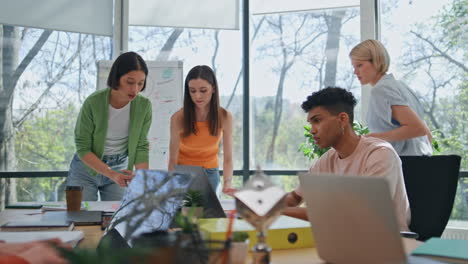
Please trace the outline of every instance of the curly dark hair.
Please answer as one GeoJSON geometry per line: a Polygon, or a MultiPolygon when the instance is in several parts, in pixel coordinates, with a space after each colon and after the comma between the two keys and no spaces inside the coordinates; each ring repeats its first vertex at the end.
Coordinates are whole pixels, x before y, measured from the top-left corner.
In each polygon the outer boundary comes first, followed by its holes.
{"type": "Polygon", "coordinates": [[[303,102],[301,106],[303,110],[307,113],[312,109],[319,106],[324,108],[328,111],[334,115],[344,112],[348,114],[350,123],[352,125],[354,120],[354,116],[353,112],[356,105],[357,101],[351,92],[339,87],[328,87],[318,91],[307,97],[307,100],[303,102]]]}

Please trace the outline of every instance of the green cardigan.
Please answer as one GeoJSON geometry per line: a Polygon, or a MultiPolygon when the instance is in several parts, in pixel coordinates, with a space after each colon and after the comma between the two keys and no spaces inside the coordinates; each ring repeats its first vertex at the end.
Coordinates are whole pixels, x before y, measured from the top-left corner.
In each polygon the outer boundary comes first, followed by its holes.
{"type": "MultiPolygon", "coordinates": [[[[109,100],[111,88],[106,89],[97,91],[88,97],[83,104],[78,117],[75,129],[75,143],[78,155],[80,159],[87,153],[92,152],[102,160],[108,127],[109,100]]],[[[152,119],[152,109],[151,102],[145,97],[141,95],[137,95],[131,103],[130,108],[130,124],[128,142],[128,170],[133,170],[133,165],[149,161],[149,143],[147,137],[152,119]]],[[[91,175],[96,176],[98,173],[89,167],[91,175]]]]}

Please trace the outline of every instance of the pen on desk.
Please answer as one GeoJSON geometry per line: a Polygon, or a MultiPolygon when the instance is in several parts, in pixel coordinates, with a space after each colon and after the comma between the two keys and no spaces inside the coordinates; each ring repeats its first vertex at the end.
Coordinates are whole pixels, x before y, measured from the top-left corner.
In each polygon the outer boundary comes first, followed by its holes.
{"type": "Polygon", "coordinates": [[[39,212],[37,213],[28,213],[24,215],[36,215],[43,214],[43,212],[39,212]]]}

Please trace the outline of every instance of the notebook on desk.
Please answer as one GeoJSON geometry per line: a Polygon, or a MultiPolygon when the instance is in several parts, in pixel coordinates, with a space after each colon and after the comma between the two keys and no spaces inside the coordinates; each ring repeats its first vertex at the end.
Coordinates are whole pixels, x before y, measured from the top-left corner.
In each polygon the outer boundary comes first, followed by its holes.
{"type": "Polygon", "coordinates": [[[37,231],[71,231],[74,227],[74,223],[69,221],[65,219],[56,219],[52,220],[38,220],[36,221],[32,220],[28,220],[10,221],[0,227],[0,231],[10,232],[14,232],[37,231]]]}
{"type": "Polygon", "coordinates": [[[396,216],[387,181],[383,178],[355,176],[344,176],[321,174],[300,173],[299,178],[305,201],[309,220],[311,224],[318,254],[324,260],[331,263],[340,264],[344,263],[348,264],[411,263],[444,263],[425,258],[406,255],[400,235],[396,216]]]}
{"type": "Polygon", "coordinates": [[[42,217],[42,221],[64,221],[73,222],[75,226],[92,225],[100,225],[102,221],[102,211],[49,211],[44,213],[42,217]]]}
{"type": "Polygon", "coordinates": [[[412,253],[413,255],[426,256],[434,259],[446,261],[452,263],[468,264],[468,240],[445,239],[434,237],[431,238],[424,244],[415,249],[412,253]]]}

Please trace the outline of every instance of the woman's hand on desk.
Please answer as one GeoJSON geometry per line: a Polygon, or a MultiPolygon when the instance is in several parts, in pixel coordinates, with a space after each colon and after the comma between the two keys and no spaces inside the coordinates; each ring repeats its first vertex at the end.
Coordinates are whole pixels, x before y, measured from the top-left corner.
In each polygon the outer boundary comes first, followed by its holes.
{"type": "Polygon", "coordinates": [[[106,176],[113,180],[115,182],[120,186],[123,187],[127,187],[129,183],[133,178],[134,176],[132,171],[128,170],[123,170],[119,171],[111,170],[106,176]]]}
{"type": "Polygon", "coordinates": [[[233,188],[231,184],[231,182],[225,182],[223,185],[223,187],[222,192],[230,196],[233,196],[234,194],[237,190],[238,189],[233,188]]]}

